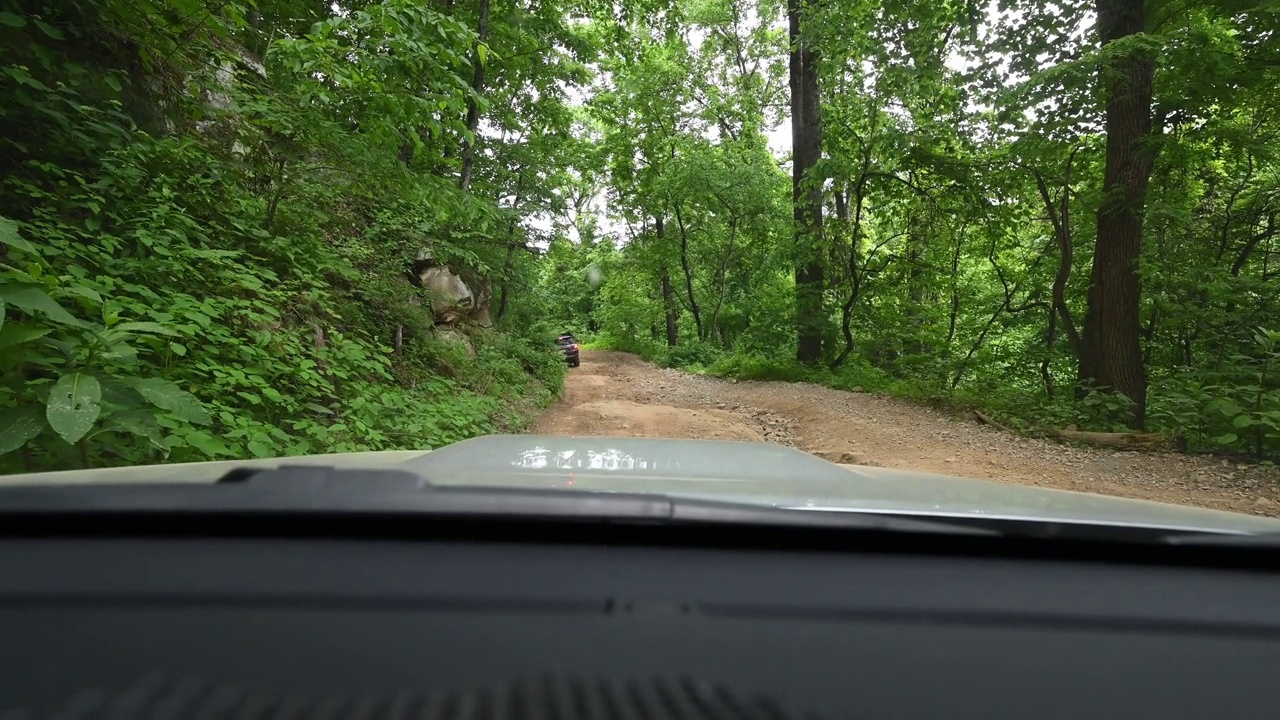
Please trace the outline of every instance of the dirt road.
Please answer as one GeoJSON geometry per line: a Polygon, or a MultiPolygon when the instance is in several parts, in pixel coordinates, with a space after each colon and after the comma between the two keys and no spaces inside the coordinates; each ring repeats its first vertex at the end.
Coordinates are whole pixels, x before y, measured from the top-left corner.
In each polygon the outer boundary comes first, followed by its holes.
{"type": "Polygon", "coordinates": [[[846,392],[814,385],[779,382],[736,382],[659,368],[625,352],[583,352],[581,367],[569,370],[564,397],[538,420],[530,432],[563,435],[604,435],[766,441],[789,445],[841,461],[1176,503],[1280,517],[1280,472],[1208,458],[1097,450],[1014,436],[907,402],[872,394],[846,392]]]}

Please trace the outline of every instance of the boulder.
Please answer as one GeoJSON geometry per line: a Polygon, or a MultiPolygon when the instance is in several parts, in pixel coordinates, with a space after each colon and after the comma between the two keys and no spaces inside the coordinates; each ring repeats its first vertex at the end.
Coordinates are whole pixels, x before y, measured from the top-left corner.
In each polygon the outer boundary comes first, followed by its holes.
{"type": "Polygon", "coordinates": [[[460,347],[466,351],[469,356],[476,357],[476,352],[474,346],[469,336],[456,327],[441,325],[435,328],[433,332],[434,336],[439,340],[446,343],[460,347]]]}
{"type": "Polygon", "coordinates": [[[491,325],[489,309],[490,297],[490,282],[473,273],[458,271],[443,265],[434,265],[420,269],[418,274],[422,287],[431,294],[431,309],[436,323],[444,325],[473,324],[487,327],[491,325]]]}

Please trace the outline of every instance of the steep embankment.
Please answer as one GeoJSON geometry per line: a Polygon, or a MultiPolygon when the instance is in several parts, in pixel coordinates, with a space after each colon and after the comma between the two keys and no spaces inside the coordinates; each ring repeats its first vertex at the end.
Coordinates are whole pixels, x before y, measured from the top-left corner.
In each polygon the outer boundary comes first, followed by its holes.
{"type": "Polygon", "coordinates": [[[1275,516],[1280,516],[1280,473],[1207,458],[1088,449],[1010,435],[985,426],[960,421],[925,407],[876,395],[841,391],[815,385],[779,382],[736,382],[659,368],[625,352],[584,352],[582,366],[569,372],[563,399],[540,418],[531,431],[538,433],[729,439],[778,442],[845,462],[915,470],[1275,516]]]}

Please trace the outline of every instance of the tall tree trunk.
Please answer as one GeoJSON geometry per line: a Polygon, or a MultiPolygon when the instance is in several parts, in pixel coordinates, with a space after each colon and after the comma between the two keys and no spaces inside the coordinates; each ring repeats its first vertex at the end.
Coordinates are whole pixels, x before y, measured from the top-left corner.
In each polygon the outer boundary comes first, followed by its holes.
{"type": "MultiPolygon", "coordinates": [[[[664,261],[660,272],[661,288],[664,306],[666,330],[666,341],[668,347],[674,347],[678,342],[678,310],[673,287],[671,283],[669,272],[664,261]]],[[[658,216],[655,220],[656,235],[661,245],[665,239],[664,217],[658,216]]]]}
{"type": "Polygon", "coordinates": [[[922,335],[924,320],[922,315],[926,292],[924,260],[928,226],[925,214],[927,209],[920,207],[918,199],[909,208],[907,246],[908,278],[908,303],[905,311],[909,335],[903,351],[908,355],[924,355],[927,351],[922,335]]]}
{"type": "Polygon", "coordinates": [[[1038,171],[1033,174],[1049,220],[1054,230],[1054,235],[1059,251],[1059,263],[1052,287],[1052,306],[1073,350],[1083,359],[1082,340],[1065,299],[1065,293],[1074,262],[1074,243],[1072,235],[1070,215],[1070,175],[1076,150],[1073,150],[1067,164],[1062,186],[1062,193],[1057,203],[1052,199],[1047,182],[1038,171]]]}
{"type": "MultiPolygon", "coordinates": [[[[471,137],[464,141],[462,152],[462,165],[458,186],[464,191],[469,190],[474,168],[475,150],[480,112],[477,97],[468,98],[466,124],[471,137]]],[[[472,89],[477,96],[482,92],[485,79],[485,64],[482,60],[479,46],[486,43],[489,35],[489,22],[490,0],[479,0],[479,14],[477,26],[477,49],[472,60],[473,66],[472,89]]]]}
{"type": "Polygon", "coordinates": [[[789,73],[793,153],[793,227],[795,250],[795,297],[797,344],[797,360],[811,365],[821,360],[822,344],[824,272],[822,242],[822,190],[819,178],[809,176],[820,157],[822,141],[816,52],[804,41],[801,25],[802,0],[788,0],[789,38],[790,42],[789,73]]]}
{"type": "MultiPolygon", "coordinates": [[[[496,320],[501,320],[505,314],[507,308],[509,288],[514,264],[515,252],[519,244],[515,235],[517,223],[514,216],[508,225],[507,246],[501,277],[501,281],[499,305],[496,315],[496,320]]],[[[521,205],[525,182],[523,170],[518,177],[515,195],[512,204],[512,209],[518,211],[521,205]]]]}
{"type": "Polygon", "coordinates": [[[953,235],[955,239],[950,267],[950,294],[948,328],[947,336],[944,342],[944,351],[948,360],[951,358],[952,344],[956,334],[960,303],[960,263],[967,233],[967,225],[962,225],[958,232],[953,235]]]}
{"type": "Polygon", "coordinates": [[[711,314],[708,329],[708,339],[715,339],[717,334],[719,313],[723,306],[726,290],[726,281],[728,265],[732,258],[737,231],[738,221],[735,215],[730,214],[728,246],[715,275],[716,293],[716,303],[711,314]]]}
{"type": "MultiPolygon", "coordinates": [[[[1138,48],[1108,60],[1101,69],[1106,98],[1105,126],[1107,138],[1103,199],[1097,213],[1097,236],[1080,358],[1079,380],[1093,382],[1125,394],[1133,403],[1129,424],[1136,429],[1144,428],[1147,382],[1140,349],[1140,305],[1141,291],[1139,271],[1144,206],[1155,156],[1152,140],[1152,99],[1155,62],[1152,52],[1138,48]]],[[[1144,32],[1145,23],[1143,0],[1095,0],[1101,43],[1105,45],[1144,32]]]]}
{"type": "Polygon", "coordinates": [[[500,289],[499,306],[496,315],[496,320],[501,320],[504,316],[507,309],[510,280],[510,275],[513,269],[516,246],[514,238],[509,238],[502,273],[502,281],[500,289]]]}
{"type": "Polygon", "coordinates": [[[863,170],[853,187],[855,211],[851,222],[848,216],[848,198],[841,204],[837,204],[837,214],[848,237],[849,251],[847,270],[849,286],[849,294],[841,307],[841,331],[844,342],[843,348],[830,365],[833,370],[843,364],[854,349],[854,340],[851,323],[854,308],[861,296],[862,270],[859,266],[859,253],[861,242],[861,224],[870,159],[869,155],[864,157],[863,170]]]}
{"type": "Polygon", "coordinates": [[[840,247],[847,239],[849,232],[849,188],[845,182],[837,182],[833,194],[836,223],[836,228],[834,236],[830,234],[832,229],[828,226],[829,240],[827,244],[829,263],[834,272],[826,278],[834,289],[839,286],[845,278],[840,278],[839,263],[839,253],[840,247]]]}
{"type": "Polygon", "coordinates": [[[660,276],[665,318],[666,332],[666,343],[669,348],[678,345],[678,311],[674,291],[667,268],[663,267],[660,276]]]}
{"type": "Polygon", "coordinates": [[[699,341],[704,338],[704,333],[701,310],[697,302],[693,286],[692,273],[688,255],[688,234],[679,205],[676,205],[675,210],[680,236],[680,259],[685,281],[686,290],[688,298],[689,307],[694,319],[699,341]]]}

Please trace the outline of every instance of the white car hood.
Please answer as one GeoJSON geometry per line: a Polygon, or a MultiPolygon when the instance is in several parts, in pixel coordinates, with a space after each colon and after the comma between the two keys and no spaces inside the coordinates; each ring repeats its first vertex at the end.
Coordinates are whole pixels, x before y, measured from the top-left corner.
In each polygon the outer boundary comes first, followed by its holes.
{"type": "Polygon", "coordinates": [[[0,484],[156,482],[212,482],[233,468],[250,466],[317,465],[351,468],[410,470],[434,484],[556,488],[589,491],[636,492],[755,503],[813,510],[865,511],[934,516],[971,516],[1154,527],[1182,530],[1239,533],[1280,532],[1280,520],[1204,509],[901,470],[834,464],[797,450],[773,444],[704,440],[671,440],[646,438],[496,435],[470,439],[433,451],[401,451],[339,454],[257,460],[161,465],[29,474],[0,478],[0,484]]]}

